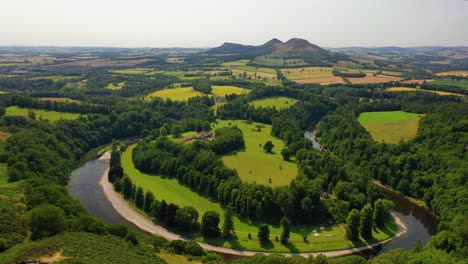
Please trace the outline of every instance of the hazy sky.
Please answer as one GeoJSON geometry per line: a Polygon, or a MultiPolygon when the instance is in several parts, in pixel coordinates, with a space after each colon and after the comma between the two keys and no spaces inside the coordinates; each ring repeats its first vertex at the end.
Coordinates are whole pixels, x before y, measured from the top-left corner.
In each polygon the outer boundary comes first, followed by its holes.
{"type": "Polygon", "coordinates": [[[0,0],[0,45],[104,46],[133,47],[208,47],[217,46],[226,41],[248,44],[260,44],[275,37],[285,41],[293,37],[305,38],[318,45],[332,47],[355,46],[379,46],[468,45],[468,0],[289,0],[285,1],[273,0],[166,0],[0,0]]]}

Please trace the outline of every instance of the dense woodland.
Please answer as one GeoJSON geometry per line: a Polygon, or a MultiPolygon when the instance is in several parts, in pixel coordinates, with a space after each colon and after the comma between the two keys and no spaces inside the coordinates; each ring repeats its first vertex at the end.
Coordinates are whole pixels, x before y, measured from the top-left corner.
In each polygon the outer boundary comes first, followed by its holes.
{"type": "MultiPolygon", "coordinates": [[[[0,86],[17,93],[0,95],[1,127],[11,135],[5,142],[0,161],[7,164],[8,182],[23,182],[25,208],[13,209],[0,203],[0,252],[21,244],[27,237],[38,242],[75,232],[84,232],[127,242],[144,256],[155,257],[150,253],[161,248],[169,248],[179,254],[205,257],[205,263],[221,263],[219,256],[205,253],[195,242],[174,241],[169,243],[143,235],[124,226],[108,224],[88,214],[82,205],[68,194],[66,187],[71,170],[77,167],[84,156],[94,149],[120,139],[142,138],[132,155],[134,164],[140,171],[177,180],[194,191],[219,203],[229,212],[245,219],[286,226],[284,218],[292,224],[309,224],[332,218],[337,223],[347,223],[347,236],[352,240],[358,231],[363,237],[370,235],[356,225],[355,221],[370,221],[368,226],[385,224],[392,205],[372,181],[377,180],[406,195],[423,201],[440,217],[438,232],[426,246],[417,247],[411,251],[393,250],[368,261],[372,263],[462,263],[468,256],[468,193],[467,178],[468,106],[464,98],[417,92],[405,93],[387,93],[382,88],[399,84],[331,86],[293,84],[282,78],[283,86],[270,87],[242,80],[182,80],[175,76],[156,74],[151,78],[141,75],[121,76],[100,70],[84,73],[88,81],[84,87],[74,90],[67,81],[35,80],[20,77],[0,78],[0,86]],[[217,118],[253,121],[272,125],[272,135],[284,140],[286,147],[280,150],[283,158],[297,161],[299,174],[288,186],[274,188],[242,182],[236,171],[225,166],[219,156],[244,148],[243,132],[235,127],[216,129],[214,141],[200,141],[187,145],[176,143],[167,137],[189,131],[209,131],[217,118]],[[361,112],[392,110],[427,114],[421,121],[418,135],[415,139],[397,144],[376,143],[356,119],[361,112]],[[247,95],[228,95],[226,105],[215,106],[212,98],[203,95],[184,102],[158,99],[142,100],[141,96],[164,88],[176,82],[187,82],[205,94],[211,93],[211,85],[234,85],[250,89],[247,95]],[[77,120],[60,120],[55,123],[18,117],[3,116],[9,106],[80,113],[77,120]],[[248,102],[273,96],[287,96],[301,101],[287,109],[253,107],[248,102]],[[303,134],[311,125],[317,125],[318,137],[325,150],[321,152],[313,148],[311,142],[303,134]],[[64,96],[83,101],[79,103],[41,101],[34,97],[46,96],[64,96]],[[114,91],[103,89],[108,83],[126,82],[125,89],[114,91]],[[137,98],[129,102],[128,97],[137,98]]],[[[119,167],[118,149],[114,149],[110,179],[124,196],[163,224],[186,230],[196,229],[206,236],[231,235],[229,227],[218,227],[221,215],[211,212],[199,217],[193,208],[179,206],[168,201],[155,199],[155,195],[136,187],[119,167]]],[[[323,257],[309,258],[260,255],[233,261],[233,263],[367,263],[364,258],[356,256],[334,260],[323,257]]],[[[466,89],[426,84],[421,88],[466,94],[466,89]]],[[[202,57],[195,55],[186,60],[201,61],[202,57]]],[[[264,230],[258,237],[267,237],[268,232],[264,230]]]]}

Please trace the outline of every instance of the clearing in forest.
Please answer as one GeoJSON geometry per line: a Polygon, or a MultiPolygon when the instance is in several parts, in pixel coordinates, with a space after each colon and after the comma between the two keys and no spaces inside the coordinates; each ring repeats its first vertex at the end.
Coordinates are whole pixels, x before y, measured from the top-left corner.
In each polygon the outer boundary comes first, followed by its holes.
{"type": "Polygon", "coordinates": [[[408,113],[401,111],[390,111],[386,112],[362,112],[358,118],[360,123],[372,136],[375,141],[387,143],[398,144],[401,140],[405,141],[413,139],[417,135],[420,119],[425,115],[421,114],[408,113]]]}
{"type": "MultiPolygon", "coordinates": [[[[182,88],[170,88],[154,92],[146,96],[145,99],[148,100],[153,97],[159,97],[165,100],[170,99],[174,101],[186,101],[190,98],[198,96],[203,96],[204,94],[200,92],[195,90],[191,87],[184,87],[182,88]]],[[[251,91],[247,89],[234,86],[212,86],[212,93],[206,96],[212,96],[214,95],[222,97],[229,94],[243,94],[251,91]]]]}
{"type": "Polygon", "coordinates": [[[22,116],[29,119],[32,119],[29,114],[30,109],[34,113],[36,121],[37,120],[48,120],[53,123],[61,119],[68,120],[77,119],[80,115],[81,114],[52,111],[39,109],[35,109],[21,108],[17,106],[11,106],[6,108],[6,111],[5,116],[22,116]]]}
{"type": "Polygon", "coordinates": [[[230,155],[223,156],[224,163],[229,167],[237,170],[241,179],[246,182],[261,184],[269,186],[275,186],[288,185],[297,175],[297,164],[291,161],[284,161],[280,152],[286,146],[281,139],[271,136],[271,125],[262,124],[253,122],[249,125],[247,121],[239,120],[219,120],[214,129],[223,127],[236,126],[242,130],[245,143],[245,149],[236,152],[230,155]],[[272,153],[265,153],[263,146],[267,141],[271,141],[274,146],[272,153]]]}
{"type": "Polygon", "coordinates": [[[250,104],[257,108],[258,107],[277,107],[275,108],[279,110],[282,109],[286,109],[290,107],[295,104],[298,100],[292,98],[286,97],[270,97],[272,98],[268,98],[257,100],[250,102],[250,104]]]}

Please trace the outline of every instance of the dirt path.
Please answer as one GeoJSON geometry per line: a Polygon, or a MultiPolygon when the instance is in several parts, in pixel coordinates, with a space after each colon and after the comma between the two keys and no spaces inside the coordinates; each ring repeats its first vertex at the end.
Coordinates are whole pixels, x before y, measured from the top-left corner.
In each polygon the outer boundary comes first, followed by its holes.
{"type": "MultiPolygon", "coordinates": [[[[173,233],[162,226],[156,225],[150,220],[138,212],[127,203],[121,194],[114,191],[113,186],[107,179],[108,168],[102,174],[99,184],[101,186],[106,197],[117,212],[128,221],[134,224],[143,231],[151,234],[160,236],[170,241],[179,239],[184,240],[188,240],[188,239],[180,235],[173,233]]],[[[388,243],[393,239],[401,236],[406,233],[407,228],[400,218],[392,213],[398,227],[398,230],[394,237],[386,240],[369,245],[357,248],[332,251],[301,253],[283,253],[284,255],[289,256],[299,255],[304,257],[322,255],[329,257],[337,257],[344,256],[374,248],[382,244],[388,243]]],[[[273,253],[266,252],[252,251],[238,250],[210,245],[205,243],[196,242],[207,251],[239,256],[251,256],[260,253],[268,255],[273,253]]],[[[100,160],[106,160],[101,157],[100,160]]]]}

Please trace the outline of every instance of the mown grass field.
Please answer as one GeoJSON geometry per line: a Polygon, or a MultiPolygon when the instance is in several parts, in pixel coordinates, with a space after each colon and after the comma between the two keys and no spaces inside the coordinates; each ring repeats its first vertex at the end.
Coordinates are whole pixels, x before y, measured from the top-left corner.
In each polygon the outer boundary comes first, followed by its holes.
{"type": "Polygon", "coordinates": [[[276,109],[285,109],[290,107],[295,104],[298,100],[292,98],[284,97],[270,97],[272,98],[268,98],[257,100],[255,100],[249,103],[255,107],[276,107],[276,109]]]}
{"type": "Polygon", "coordinates": [[[397,144],[402,140],[405,141],[410,140],[416,137],[418,131],[420,118],[425,115],[419,114],[409,113],[401,111],[389,111],[387,112],[365,112],[360,114],[358,120],[361,124],[372,136],[375,141],[388,143],[397,144]]]}
{"type": "MultiPolygon", "coordinates": [[[[238,218],[234,216],[234,223],[237,235],[237,239],[206,239],[202,237],[191,237],[198,241],[205,242],[215,245],[231,248],[275,252],[307,252],[336,250],[354,247],[364,245],[364,242],[353,243],[345,239],[345,234],[344,227],[340,225],[334,226],[323,225],[324,231],[320,230],[321,225],[318,224],[309,226],[293,226],[291,229],[290,246],[285,246],[275,241],[275,236],[281,237],[281,227],[278,225],[269,225],[271,243],[261,245],[256,236],[258,229],[258,223],[253,223],[250,221],[242,221],[238,218]],[[309,235],[308,243],[303,242],[302,234],[309,235]],[[320,236],[313,236],[312,230],[317,230],[320,236]],[[252,235],[252,239],[247,238],[249,233],[252,235]]],[[[217,212],[222,216],[225,212],[219,204],[199,195],[188,188],[179,184],[175,179],[160,178],[159,176],[142,173],[135,168],[131,159],[132,151],[136,145],[130,145],[122,155],[121,159],[123,168],[137,186],[143,187],[144,191],[148,190],[153,192],[158,200],[164,199],[169,203],[175,203],[181,207],[186,206],[193,206],[199,212],[200,218],[207,210],[213,210],[217,212]]],[[[396,224],[392,220],[384,230],[375,230],[373,234],[375,238],[370,243],[388,238],[396,232],[396,224]]],[[[221,216],[220,228],[223,221],[221,216]]]]}
{"type": "Polygon", "coordinates": [[[367,77],[359,78],[355,78],[347,77],[347,78],[352,84],[356,84],[375,83],[384,83],[392,81],[398,81],[402,79],[403,78],[398,77],[383,75],[375,75],[377,76],[370,75],[365,76],[367,77]]]}
{"type": "Polygon", "coordinates": [[[302,67],[304,68],[300,68],[282,69],[281,71],[286,78],[292,80],[298,80],[307,79],[320,78],[329,77],[333,76],[332,72],[333,68],[331,67],[302,67]]]}
{"type": "MultiPolygon", "coordinates": [[[[40,120],[41,118],[44,120],[46,119],[53,123],[61,119],[68,120],[77,119],[79,116],[79,114],[73,113],[69,113],[53,111],[37,109],[32,109],[36,116],[36,120],[40,120]]],[[[8,116],[23,116],[29,119],[28,114],[29,109],[27,108],[22,108],[15,106],[11,106],[6,108],[6,112],[5,115],[8,116]]]]}
{"type": "Polygon", "coordinates": [[[468,89],[468,80],[456,80],[446,79],[442,79],[440,80],[436,80],[431,84],[442,85],[459,87],[464,89],[468,89]]]}
{"type": "Polygon", "coordinates": [[[282,140],[271,136],[271,126],[254,122],[250,124],[242,120],[218,120],[215,129],[220,127],[235,126],[242,130],[245,143],[245,150],[241,150],[231,155],[223,156],[223,160],[226,165],[237,170],[242,180],[246,182],[261,184],[269,186],[275,186],[288,185],[297,175],[297,165],[293,162],[284,161],[280,153],[285,145],[282,140]],[[272,155],[264,152],[263,146],[266,141],[272,141],[274,146],[272,155]],[[258,127],[262,127],[260,132],[255,131],[258,127]]]}
{"type": "Polygon", "coordinates": [[[435,75],[442,76],[459,76],[468,77],[468,71],[449,71],[445,72],[438,73],[435,75]]]}
{"type": "Polygon", "coordinates": [[[246,65],[251,61],[247,59],[241,59],[243,60],[239,60],[227,62],[222,63],[222,66],[226,67],[237,66],[241,66],[246,65]]]}
{"type": "Polygon", "coordinates": [[[404,87],[391,87],[387,89],[387,91],[392,92],[410,92],[414,91],[429,92],[436,93],[440,95],[444,95],[446,96],[451,95],[464,97],[466,95],[454,93],[441,91],[429,90],[416,88],[404,87]]]}
{"type": "MultiPolygon", "coordinates": [[[[146,100],[150,100],[153,97],[159,97],[165,99],[170,99],[174,101],[185,101],[193,97],[199,96],[203,96],[204,94],[200,92],[195,90],[191,87],[184,87],[182,88],[170,88],[163,90],[157,91],[150,94],[145,97],[146,100]]],[[[207,95],[212,96],[214,95],[223,97],[228,94],[241,94],[250,92],[249,89],[242,88],[234,86],[212,86],[212,94],[207,95]]]]}

